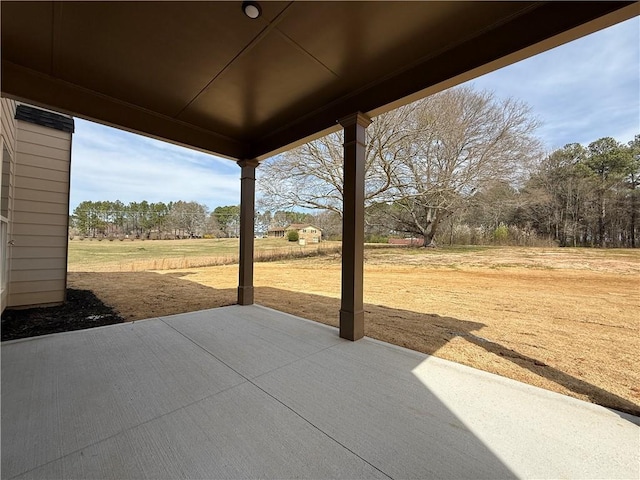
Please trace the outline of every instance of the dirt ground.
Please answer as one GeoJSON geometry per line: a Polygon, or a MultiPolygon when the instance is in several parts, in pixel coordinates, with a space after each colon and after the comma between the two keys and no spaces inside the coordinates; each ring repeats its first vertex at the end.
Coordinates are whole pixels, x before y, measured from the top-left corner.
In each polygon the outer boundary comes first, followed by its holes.
{"type": "MultiPolygon", "coordinates": [[[[640,260],[639,252],[566,249],[505,249],[471,252],[449,251],[425,252],[367,251],[365,269],[365,332],[369,336],[640,416],[640,347],[639,296],[640,260]]],[[[236,299],[237,265],[180,270],[145,272],[73,272],[69,274],[69,287],[91,290],[128,321],[234,304],[236,299]]],[[[256,303],[331,325],[337,325],[340,289],[340,257],[333,256],[255,264],[256,303]]]]}

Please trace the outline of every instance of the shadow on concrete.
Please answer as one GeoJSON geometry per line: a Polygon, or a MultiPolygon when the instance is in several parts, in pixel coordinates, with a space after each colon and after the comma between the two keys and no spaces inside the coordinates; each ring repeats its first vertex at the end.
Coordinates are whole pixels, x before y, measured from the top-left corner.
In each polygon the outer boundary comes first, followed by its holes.
{"type": "MultiPolygon", "coordinates": [[[[284,478],[423,478],[514,479],[523,467],[513,455],[505,459],[496,453],[505,450],[501,439],[483,438],[413,373],[423,357],[367,341],[353,343],[339,340],[335,332],[313,322],[304,322],[272,310],[257,307],[233,308],[191,312],[193,313],[7,343],[2,347],[2,472],[6,478],[284,478]]],[[[507,419],[505,428],[519,428],[507,419]]]]}
{"type": "MultiPolygon", "coordinates": [[[[640,406],[628,400],[546,364],[538,359],[525,355],[495,342],[483,338],[477,333],[487,325],[478,322],[369,304],[365,304],[365,334],[370,337],[432,355],[454,338],[461,337],[489,352],[560,385],[576,394],[588,397],[591,402],[637,416],[640,415],[640,406]]],[[[189,274],[181,273],[158,274],[151,272],[120,273],[69,273],[69,284],[75,287],[92,290],[105,303],[115,308],[125,320],[138,320],[226,306],[236,303],[236,288],[217,289],[184,279],[189,274]]],[[[274,309],[337,327],[340,302],[337,298],[266,287],[255,287],[255,302],[274,309]]]]}
{"type": "MultiPolygon", "coordinates": [[[[478,333],[486,324],[433,314],[427,314],[365,303],[365,332],[367,336],[432,355],[437,355],[438,350],[455,337],[461,337],[485,350],[566,388],[574,393],[588,397],[591,402],[636,416],[640,416],[640,406],[628,400],[546,364],[538,359],[525,355],[495,342],[482,338],[478,333]]],[[[339,299],[310,294],[280,290],[268,287],[256,288],[256,303],[334,326],[338,326],[339,299]],[[329,314],[321,318],[316,314],[320,309],[329,314]],[[283,298],[287,298],[285,302],[278,301],[283,298]]]]}

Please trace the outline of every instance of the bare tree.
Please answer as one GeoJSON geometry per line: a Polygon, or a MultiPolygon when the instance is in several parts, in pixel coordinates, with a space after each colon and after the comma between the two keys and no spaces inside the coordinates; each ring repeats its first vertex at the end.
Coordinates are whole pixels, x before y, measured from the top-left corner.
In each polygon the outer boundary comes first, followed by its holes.
{"type": "MultiPolygon", "coordinates": [[[[497,181],[513,182],[542,151],[539,142],[533,134],[537,124],[526,104],[510,99],[498,102],[489,92],[477,92],[468,87],[459,87],[438,94],[378,117],[367,130],[365,205],[371,213],[367,218],[369,225],[382,224],[393,230],[423,237],[425,245],[431,244],[441,222],[450,215],[460,210],[468,199],[483,185],[497,181]]],[[[287,208],[302,207],[330,210],[341,214],[342,202],[342,135],[336,134],[312,142],[270,161],[262,169],[259,185],[265,203],[287,208]]]]}
{"type": "Polygon", "coordinates": [[[205,224],[205,233],[212,236],[216,238],[221,238],[226,237],[226,234],[221,227],[218,221],[218,217],[212,212],[207,218],[205,224]]]}
{"type": "Polygon", "coordinates": [[[172,204],[171,210],[169,214],[169,223],[173,228],[177,235],[189,237],[201,236],[204,232],[205,228],[207,213],[207,207],[194,201],[189,202],[179,201],[172,204]]]}
{"type": "MultiPolygon", "coordinates": [[[[342,133],[338,132],[308,143],[265,162],[259,171],[258,186],[262,195],[258,205],[276,210],[281,209],[301,208],[327,210],[342,215],[343,187],[343,140],[342,133]]],[[[384,194],[391,186],[394,166],[405,153],[406,147],[413,133],[407,129],[406,122],[412,114],[412,107],[406,106],[377,118],[367,131],[367,141],[365,170],[366,180],[365,202],[366,206],[380,200],[384,194]]]]}
{"type": "Polygon", "coordinates": [[[424,237],[424,245],[431,244],[443,220],[462,209],[473,195],[485,186],[501,182],[516,186],[530,163],[538,158],[541,152],[539,140],[533,135],[538,122],[532,117],[529,107],[522,103],[509,99],[498,102],[490,92],[477,92],[468,87],[462,87],[443,92],[414,104],[413,129],[417,134],[411,143],[409,152],[395,168],[390,195],[395,208],[388,209],[389,216],[395,222],[396,230],[424,237]]]}

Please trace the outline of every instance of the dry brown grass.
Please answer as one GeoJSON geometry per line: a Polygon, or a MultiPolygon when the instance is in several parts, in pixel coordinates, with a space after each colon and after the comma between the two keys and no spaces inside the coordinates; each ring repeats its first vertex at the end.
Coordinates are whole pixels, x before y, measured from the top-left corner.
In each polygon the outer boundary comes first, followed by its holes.
{"type": "MultiPolygon", "coordinates": [[[[640,336],[638,279],[640,275],[640,252],[627,250],[609,251],[602,250],[497,248],[477,251],[410,251],[384,250],[368,251],[365,272],[366,332],[369,336],[468,365],[544,388],[640,415],[640,336]]],[[[70,273],[70,286],[90,289],[128,318],[135,319],[171,314],[234,303],[237,283],[237,265],[228,265],[182,270],[134,273],[70,273]]],[[[340,288],[340,258],[333,256],[255,264],[256,303],[331,325],[337,325],[340,288]]]]}
{"type": "MultiPolygon", "coordinates": [[[[186,257],[144,259],[112,264],[107,263],[94,267],[91,271],[122,272],[139,272],[165,270],[181,270],[212,266],[233,265],[238,264],[238,255],[234,254],[224,255],[192,256],[186,257]]],[[[255,262],[268,262],[321,256],[339,252],[341,247],[332,246],[315,249],[309,249],[287,248],[255,251],[254,258],[255,262]]],[[[83,271],[77,268],[73,271],[83,271]]]]}
{"type": "MultiPolygon", "coordinates": [[[[142,272],[152,270],[171,270],[237,264],[239,257],[239,240],[235,239],[211,239],[153,240],[149,241],[141,240],[111,241],[89,239],[71,241],[69,245],[69,272],[142,272]]],[[[340,252],[341,242],[326,242],[301,246],[294,242],[289,242],[281,238],[256,239],[254,257],[256,261],[267,261],[284,260],[330,254],[340,252]]]]}

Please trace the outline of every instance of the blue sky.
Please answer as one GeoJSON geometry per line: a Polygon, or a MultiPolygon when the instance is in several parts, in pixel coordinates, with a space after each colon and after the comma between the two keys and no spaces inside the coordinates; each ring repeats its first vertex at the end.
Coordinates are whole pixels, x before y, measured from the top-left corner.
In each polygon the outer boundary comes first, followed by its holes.
{"type": "MultiPolygon", "coordinates": [[[[587,144],[607,135],[626,143],[640,132],[640,17],[625,22],[471,81],[476,88],[490,90],[498,97],[512,97],[526,102],[541,123],[538,133],[549,152],[572,142],[587,144]]],[[[211,208],[239,203],[239,167],[231,161],[82,120],[77,118],[73,140],[71,193],[70,206],[71,211],[83,200],[107,200],[165,202],[180,200],[201,202],[211,208]]]]}

